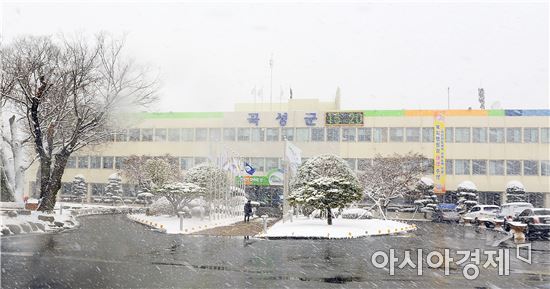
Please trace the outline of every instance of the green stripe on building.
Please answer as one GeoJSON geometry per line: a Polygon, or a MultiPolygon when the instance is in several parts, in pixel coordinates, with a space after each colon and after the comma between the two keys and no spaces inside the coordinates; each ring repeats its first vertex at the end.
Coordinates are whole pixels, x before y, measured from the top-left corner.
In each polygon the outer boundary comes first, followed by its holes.
{"type": "Polygon", "coordinates": [[[224,118],[224,112],[154,112],[152,113],[140,113],[139,116],[148,119],[190,119],[211,118],[224,118]]]}
{"type": "Polygon", "coordinates": [[[505,116],[505,111],[503,110],[488,110],[488,115],[491,116],[505,116]]]}
{"type": "Polygon", "coordinates": [[[382,116],[404,116],[404,110],[370,110],[368,111],[364,111],[363,113],[365,117],[382,116]]]}

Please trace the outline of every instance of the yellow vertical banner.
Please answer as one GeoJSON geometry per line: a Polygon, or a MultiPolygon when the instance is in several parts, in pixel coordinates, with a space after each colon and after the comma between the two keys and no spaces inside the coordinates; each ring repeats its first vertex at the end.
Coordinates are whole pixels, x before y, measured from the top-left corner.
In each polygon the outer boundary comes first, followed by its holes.
{"type": "Polygon", "coordinates": [[[445,145],[445,116],[443,112],[439,112],[435,114],[434,123],[434,193],[439,194],[445,193],[446,164],[445,145]]]}

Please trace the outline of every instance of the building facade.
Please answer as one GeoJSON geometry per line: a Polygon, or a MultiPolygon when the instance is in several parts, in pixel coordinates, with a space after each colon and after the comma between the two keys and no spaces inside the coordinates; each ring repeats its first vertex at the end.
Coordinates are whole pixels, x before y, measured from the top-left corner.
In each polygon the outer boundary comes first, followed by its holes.
{"type": "MultiPolygon", "coordinates": [[[[237,104],[234,112],[207,112],[141,113],[129,120],[128,128],[114,134],[110,142],[81,150],[70,159],[63,180],[64,184],[63,193],[70,193],[70,184],[76,174],[83,174],[88,182],[90,196],[101,194],[109,176],[120,169],[126,157],[131,155],[158,156],[169,155],[174,157],[184,171],[200,163],[213,162],[223,154],[229,154],[251,164],[256,170],[253,182],[247,183],[252,187],[266,187],[277,193],[280,189],[280,183],[264,178],[283,167],[284,139],[290,141],[302,150],[302,157],[306,159],[319,154],[328,153],[337,154],[346,160],[353,169],[360,170],[371,162],[376,155],[390,155],[396,153],[418,152],[433,160],[435,139],[434,122],[436,115],[444,115],[445,185],[446,191],[454,191],[459,183],[466,180],[474,182],[480,191],[480,203],[499,204],[505,201],[505,185],[513,179],[524,184],[532,202],[537,206],[550,207],[550,110],[341,110],[338,97],[335,102],[321,102],[317,100],[291,100],[283,104],[237,104]]],[[[35,165],[28,174],[28,191],[35,189],[33,183],[35,165]]],[[[125,194],[132,195],[136,192],[130,184],[124,184],[125,194]]]]}

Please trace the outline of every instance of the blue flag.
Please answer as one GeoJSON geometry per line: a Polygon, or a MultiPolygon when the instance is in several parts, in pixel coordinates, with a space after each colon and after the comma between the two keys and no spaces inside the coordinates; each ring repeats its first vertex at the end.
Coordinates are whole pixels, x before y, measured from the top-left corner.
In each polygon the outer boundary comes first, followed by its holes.
{"type": "Polygon", "coordinates": [[[255,172],[255,170],[249,163],[245,162],[245,172],[250,175],[253,175],[255,172]]]}

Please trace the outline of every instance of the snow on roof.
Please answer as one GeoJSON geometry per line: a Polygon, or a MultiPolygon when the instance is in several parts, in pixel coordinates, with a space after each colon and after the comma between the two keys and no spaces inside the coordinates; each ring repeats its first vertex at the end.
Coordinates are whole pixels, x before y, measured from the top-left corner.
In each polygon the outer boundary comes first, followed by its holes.
{"type": "Polygon", "coordinates": [[[525,190],[525,189],[524,185],[520,182],[516,180],[511,180],[513,181],[509,181],[506,185],[506,189],[514,189],[525,190]]]}
{"type": "Polygon", "coordinates": [[[469,181],[464,181],[460,183],[457,188],[457,189],[461,190],[460,189],[472,191],[477,191],[477,187],[476,186],[473,182],[469,181]]]}

